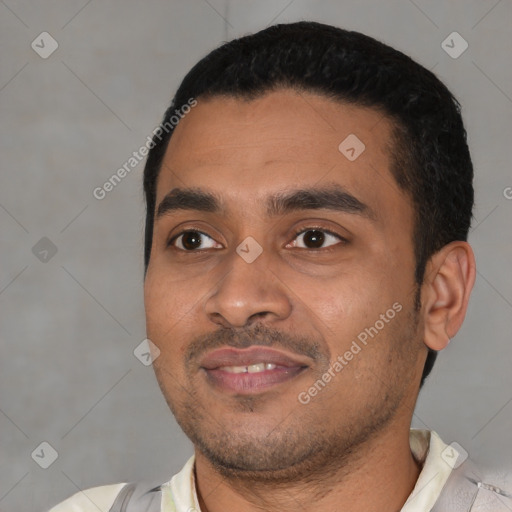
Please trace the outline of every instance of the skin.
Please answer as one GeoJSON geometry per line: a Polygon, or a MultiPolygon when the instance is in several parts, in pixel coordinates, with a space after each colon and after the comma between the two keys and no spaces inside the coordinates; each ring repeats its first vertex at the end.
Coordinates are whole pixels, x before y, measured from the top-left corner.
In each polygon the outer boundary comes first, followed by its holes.
{"type": "Polygon", "coordinates": [[[453,242],[431,257],[421,289],[421,310],[415,311],[414,300],[413,205],[408,195],[398,187],[390,171],[391,122],[375,110],[346,105],[315,94],[282,89],[250,101],[231,98],[198,99],[198,105],[180,121],[170,141],[157,184],[157,207],[171,189],[193,187],[216,193],[226,204],[225,214],[186,210],[174,211],[155,220],[152,250],[144,287],[148,336],[162,352],[153,363],[159,385],[179,424],[195,444],[195,476],[201,511],[319,510],[398,511],[412,491],[421,469],[409,450],[409,430],[428,347],[443,350],[462,324],[475,275],[474,255],[466,242],[453,242]],[[307,368],[292,379],[265,390],[240,395],[214,386],[198,363],[209,349],[228,346],[263,345],[298,353],[307,368]],[[271,218],[266,215],[266,196],[292,188],[311,188],[335,183],[369,207],[374,217],[324,209],[295,211],[271,218]],[[298,400],[350,347],[359,334],[374,324],[397,302],[403,307],[366,345],[305,405],[298,400]],[[337,148],[349,134],[356,134],[367,148],[355,161],[349,161],[337,148]],[[264,250],[252,264],[240,257],[235,248],[250,235],[264,250]],[[203,232],[201,250],[185,251],[183,237],[168,245],[168,241],[186,229],[203,232]],[[306,229],[327,229],[345,240],[327,234],[320,248],[312,248],[306,229]],[[294,228],[301,228],[302,234],[294,236],[294,228]]]}

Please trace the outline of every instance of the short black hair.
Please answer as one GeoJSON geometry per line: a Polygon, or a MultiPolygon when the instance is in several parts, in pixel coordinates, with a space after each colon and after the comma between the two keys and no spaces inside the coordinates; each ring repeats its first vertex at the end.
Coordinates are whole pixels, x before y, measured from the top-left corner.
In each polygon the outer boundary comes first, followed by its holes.
{"type": "MultiPolygon", "coordinates": [[[[430,257],[448,243],[457,240],[466,241],[471,222],[474,199],[473,182],[473,169],[459,103],[445,85],[431,72],[401,52],[367,35],[316,22],[303,21],[271,26],[261,31],[225,43],[204,57],[188,72],[178,89],[160,125],[165,131],[161,130],[152,138],[153,146],[148,155],[143,180],[147,212],[146,216],[144,264],[147,272],[152,244],[157,179],[174,126],[171,117],[192,99],[225,96],[251,100],[273,90],[287,88],[321,94],[334,101],[375,109],[391,120],[394,129],[391,150],[391,171],[399,187],[411,198],[415,211],[413,241],[416,260],[415,279],[418,289],[423,281],[426,265],[430,257]]],[[[421,387],[433,366],[438,352],[429,349],[421,381],[421,387]]],[[[419,307],[419,293],[415,305],[419,307]]]]}

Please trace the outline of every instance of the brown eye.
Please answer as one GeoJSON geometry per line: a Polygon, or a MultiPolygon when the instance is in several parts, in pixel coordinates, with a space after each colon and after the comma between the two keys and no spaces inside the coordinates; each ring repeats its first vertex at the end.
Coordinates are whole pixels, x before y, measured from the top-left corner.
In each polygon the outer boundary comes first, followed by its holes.
{"type": "Polygon", "coordinates": [[[176,248],[180,250],[189,252],[193,252],[199,248],[204,249],[209,248],[213,248],[212,246],[208,247],[200,247],[203,242],[203,236],[215,243],[213,239],[204,233],[200,231],[196,230],[188,230],[180,233],[174,237],[169,241],[169,246],[173,246],[177,241],[176,248]]]}
{"type": "Polygon", "coordinates": [[[296,247],[308,249],[318,249],[327,248],[338,244],[332,243],[324,247],[324,243],[332,241],[335,242],[347,242],[343,237],[324,229],[310,228],[304,230],[304,229],[295,234],[295,237],[298,241],[302,236],[302,245],[293,245],[296,247]]]}
{"type": "Polygon", "coordinates": [[[305,231],[303,238],[305,245],[311,248],[321,248],[324,242],[325,236],[321,231],[315,230],[305,231]]]}

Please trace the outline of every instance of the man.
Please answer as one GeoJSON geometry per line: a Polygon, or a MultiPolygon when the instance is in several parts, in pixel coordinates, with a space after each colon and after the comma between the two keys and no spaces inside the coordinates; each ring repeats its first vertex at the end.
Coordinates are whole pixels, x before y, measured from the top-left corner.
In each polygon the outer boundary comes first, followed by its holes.
{"type": "Polygon", "coordinates": [[[158,383],[176,419],[196,448],[181,472],[161,486],[120,484],[89,489],[56,506],[51,512],[100,510],[183,511],[403,511],[511,510],[512,501],[506,491],[484,479],[456,447],[447,446],[434,431],[409,429],[418,393],[437,356],[461,327],[475,278],[475,259],[467,240],[473,206],[472,165],[458,103],[438,78],[403,54],[367,36],[316,23],[304,22],[272,26],[258,33],[225,44],[200,61],[185,78],[154,137],[143,177],[147,209],[145,249],[145,309],[158,383]]]}

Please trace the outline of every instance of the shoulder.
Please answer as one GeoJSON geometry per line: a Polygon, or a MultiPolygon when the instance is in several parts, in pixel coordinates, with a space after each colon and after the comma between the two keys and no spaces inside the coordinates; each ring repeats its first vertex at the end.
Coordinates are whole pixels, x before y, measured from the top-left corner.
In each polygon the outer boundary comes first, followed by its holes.
{"type": "Polygon", "coordinates": [[[481,472],[479,482],[477,482],[478,490],[474,502],[474,506],[471,510],[475,512],[509,512],[512,508],[512,481],[511,472],[507,470],[485,470],[481,472]]]}
{"type": "Polygon", "coordinates": [[[459,511],[486,512],[510,512],[512,508],[511,474],[509,470],[497,469],[491,470],[478,467],[471,461],[467,460],[453,470],[445,486],[434,511],[440,511],[449,510],[455,512],[459,511]]]}
{"type": "Polygon", "coordinates": [[[116,484],[94,487],[78,492],[49,510],[48,512],[108,512],[122,488],[127,484],[125,483],[116,484]]]}

